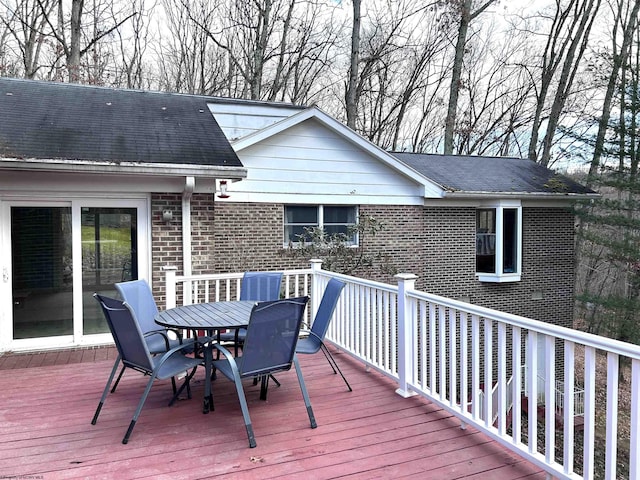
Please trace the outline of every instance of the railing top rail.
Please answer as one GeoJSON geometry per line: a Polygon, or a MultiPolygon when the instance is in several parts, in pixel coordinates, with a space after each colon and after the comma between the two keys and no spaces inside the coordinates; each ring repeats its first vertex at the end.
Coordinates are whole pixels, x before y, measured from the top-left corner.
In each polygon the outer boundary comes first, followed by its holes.
{"type": "Polygon", "coordinates": [[[541,321],[503,312],[453,299],[448,298],[415,290],[411,290],[406,293],[410,297],[445,306],[484,318],[501,322],[547,335],[561,338],[579,344],[608,351],[634,359],[640,360],[640,346],[631,344],[585,332],[541,321]]]}
{"type": "MultiPolygon", "coordinates": [[[[175,275],[175,282],[193,281],[214,280],[221,280],[238,279],[243,276],[244,272],[232,272],[230,273],[219,273],[203,274],[181,275],[175,275]]],[[[277,270],[282,271],[284,276],[303,275],[307,275],[312,273],[312,269],[294,269],[290,270],[277,270]]]]}
{"type": "Polygon", "coordinates": [[[361,278],[329,271],[325,270],[321,270],[316,272],[317,273],[324,276],[336,278],[344,281],[347,283],[351,283],[379,290],[384,291],[391,293],[398,293],[398,286],[361,278]]]}

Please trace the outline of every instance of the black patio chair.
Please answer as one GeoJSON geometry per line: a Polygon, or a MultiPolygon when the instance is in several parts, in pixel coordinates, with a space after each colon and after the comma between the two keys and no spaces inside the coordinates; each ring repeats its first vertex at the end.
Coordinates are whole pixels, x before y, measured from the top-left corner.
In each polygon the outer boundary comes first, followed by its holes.
{"type": "Polygon", "coordinates": [[[310,330],[303,330],[302,337],[298,341],[296,348],[296,353],[301,354],[314,354],[321,350],[333,370],[334,374],[339,373],[350,391],[353,391],[344,375],[340,369],[331,353],[324,342],[324,338],[336,307],[337,302],[344,287],[345,283],[337,279],[333,278],[328,282],[310,330]]]}
{"type": "MultiPolygon", "coordinates": [[[[140,414],[155,379],[163,380],[175,377],[185,372],[186,376],[180,388],[176,390],[168,405],[171,406],[186,387],[190,399],[191,395],[189,383],[197,368],[202,363],[202,359],[189,357],[183,353],[184,343],[178,345],[161,355],[152,357],[140,327],[130,306],[124,302],[97,294],[93,295],[100,304],[112,334],[119,354],[117,362],[122,361],[124,367],[137,371],[149,377],[146,387],[124,437],[122,443],[127,444],[130,436],[140,414]]],[[[114,368],[111,372],[91,423],[95,425],[110,388],[116,369],[114,368]]]]}
{"type": "Polygon", "coordinates": [[[235,357],[222,345],[214,344],[214,348],[221,352],[226,358],[212,362],[215,368],[235,384],[244,420],[250,447],[255,447],[256,443],[242,383],[245,378],[257,378],[261,379],[260,398],[266,401],[268,389],[269,379],[273,373],[290,370],[293,363],[295,368],[312,429],[317,426],[298,361],[295,355],[295,348],[308,297],[295,298],[259,303],[254,306],[248,326],[241,357],[235,357]]]}
{"type": "MultiPolygon", "coordinates": [[[[259,302],[279,300],[280,294],[283,272],[245,272],[241,281],[239,301],[255,301],[259,302]]],[[[238,355],[238,351],[242,346],[246,333],[246,329],[240,328],[230,332],[218,332],[217,339],[218,343],[233,343],[235,354],[238,355]]]]}

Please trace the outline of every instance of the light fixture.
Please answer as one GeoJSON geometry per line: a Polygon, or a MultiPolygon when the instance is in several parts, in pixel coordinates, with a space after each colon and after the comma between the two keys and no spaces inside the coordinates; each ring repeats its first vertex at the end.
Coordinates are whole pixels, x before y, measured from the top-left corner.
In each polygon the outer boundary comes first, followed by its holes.
{"type": "Polygon", "coordinates": [[[219,183],[219,190],[220,190],[217,196],[220,198],[229,198],[230,195],[228,194],[227,187],[227,181],[222,179],[219,183]]]}
{"type": "Polygon", "coordinates": [[[164,222],[168,224],[169,223],[172,221],[173,217],[172,211],[170,210],[163,210],[162,214],[162,218],[164,222]]]}

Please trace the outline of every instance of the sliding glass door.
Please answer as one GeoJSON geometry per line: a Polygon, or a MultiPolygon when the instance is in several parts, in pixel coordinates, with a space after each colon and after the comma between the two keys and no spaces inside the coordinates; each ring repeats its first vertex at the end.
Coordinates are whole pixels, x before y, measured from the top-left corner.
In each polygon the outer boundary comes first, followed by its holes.
{"type": "Polygon", "coordinates": [[[11,208],[11,244],[13,315],[13,339],[67,335],[73,334],[72,249],[71,222],[71,207],[23,207],[17,206],[11,208]]]}
{"type": "Polygon", "coordinates": [[[3,208],[3,245],[9,245],[10,255],[2,260],[10,259],[10,270],[5,267],[4,282],[9,283],[12,301],[9,311],[4,307],[0,329],[3,344],[20,346],[90,344],[99,338],[108,340],[108,328],[96,301],[92,297],[94,292],[115,296],[114,283],[148,276],[148,206],[146,200],[78,200],[67,202],[51,202],[7,203],[3,208]]]}

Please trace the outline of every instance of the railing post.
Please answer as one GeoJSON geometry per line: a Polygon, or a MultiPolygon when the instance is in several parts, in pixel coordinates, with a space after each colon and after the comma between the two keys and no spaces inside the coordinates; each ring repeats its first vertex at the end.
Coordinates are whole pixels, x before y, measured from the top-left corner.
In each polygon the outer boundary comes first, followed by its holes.
{"type": "Polygon", "coordinates": [[[417,394],[416,392],[408,390],[407,377],[414,378],[413,371],[414,362],[412,358],[413,318],[410,302],[406,292],[415,288],[415,281],[418,277],[413,274],[401,274],[394,275],[398,280],[398,363],[399,387],[395,392],[406,398],[417,394]]]}
{"type": "Polygon", "coordinates": [[[322,269],[322,259],[311,259],[310,261],[312,273],[311,274],[312,279],[311,294],[311,310],[312,314],[311,319],[315,318],[315,315],[319,306],[320,300],[322,293],[320,282],[318,281],[319,273],[322,269]]]}
{"type": "Polygon", "coordinates": [[[166,295],[165,302],[165,308],[167,309],[176,307],[176,283],[175,279],[176,277],[177,267],[169,265],[162,267],[165,272],[165,291],[166,295]]]}

